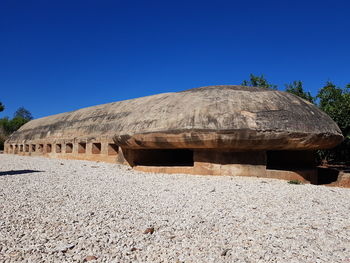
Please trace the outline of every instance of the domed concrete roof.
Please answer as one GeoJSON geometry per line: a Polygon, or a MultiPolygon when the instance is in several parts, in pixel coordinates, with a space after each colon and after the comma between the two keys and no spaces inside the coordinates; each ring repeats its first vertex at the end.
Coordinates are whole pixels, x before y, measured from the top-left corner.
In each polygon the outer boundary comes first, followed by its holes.
{"type": "Polygon", "coordinates": [[[227,85],[197,88],[173,93],[166,93],[91,107],[38,119],[30,121],[11,136],[8,142],[35,140],[43,140],[47,141],[59,139],[71,140],[85,138],[113,137],[118,145],[127,148],[224,148],[238,151],[245,150],[279,150],[283,149],[306,150],[330,148],[335,146],[343,140],[341,132],[335,122],[326,114],[320,110],[314,105],[292,94],[280,91],[260,88],[227,85]]]}

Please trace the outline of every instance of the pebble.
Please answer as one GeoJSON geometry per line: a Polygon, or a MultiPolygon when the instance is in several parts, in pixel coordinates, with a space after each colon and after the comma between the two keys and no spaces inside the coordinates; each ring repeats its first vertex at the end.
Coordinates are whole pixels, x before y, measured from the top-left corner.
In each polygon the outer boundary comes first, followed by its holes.
{"type": "Polygon", "coordinates": [[[350,262],[350,189],[310,185],[292,185],[283,180],[222,176],[201,176],[177,174],[158,174],[137,172],[122,165],[72,160],[61,160],[0,154],[0,262],[187,262],[350,262]]]}

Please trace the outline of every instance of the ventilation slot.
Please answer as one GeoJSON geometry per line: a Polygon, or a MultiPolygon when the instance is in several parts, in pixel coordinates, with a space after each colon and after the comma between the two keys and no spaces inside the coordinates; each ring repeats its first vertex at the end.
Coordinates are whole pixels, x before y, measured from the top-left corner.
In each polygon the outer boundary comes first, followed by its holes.
{"type": "Polygon", "coordinates": [[[115,144],[108,144],[108,155],[117,155],[118,153],[118,146],[115,144]]]}
{"type": "Polygon", "coordinates": [[[51,153],[52,149],[52,145],[51,144],[47,144],[46,147],[46,151],[47,153],[51,153]]]}
{"type": "Polygon", "coordinates": [[[83,154],[81,153],[86,153],[86,143],[79,143],[78,146],[78,153],[83,154]]]}
{"type": "Polygon", "coordinates": [[[73,151],[73,144],[71,143],[67,143],[66,146],[66,153],[72,153],[73,151]]]}
{"type": "Polygon", "coordinates": [[[56,144],[56,153],[61,153],[61,148],[62,148],[61,144],[56,144]]]}
{"type": "Polygon", "coordinates": [[[38,149],[40,153],[41,151],[41,154],[44,150],[44,145],[43,144],[39,144],[38,149]]]}
{"type": "Polygon", "coordinates": [[[93,143],[92,146],[92,153],[95,154],[100,154],[101,152],[101,143],[93,143]]]}

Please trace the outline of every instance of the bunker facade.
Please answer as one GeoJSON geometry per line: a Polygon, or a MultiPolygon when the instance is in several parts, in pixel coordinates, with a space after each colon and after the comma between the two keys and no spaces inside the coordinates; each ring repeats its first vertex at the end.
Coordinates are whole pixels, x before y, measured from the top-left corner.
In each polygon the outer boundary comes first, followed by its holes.
{"type": "Polygon", "coordinates": [[[197,88],[179,92],[161,94],[85,108],[74,111],[32,120],[13,133],[5,143],[5,153],[58,158],[102,161],[130,165],[135,169],[149,172],[182,173],[208,175],[232,175],[280,178],[290,180],[294,179],[317,183],[317,170],[315,166],[315,150],[333,148],[343,140],[341,131],[333,120],[314,105],[292,94],[280,91],[260,88],[228,85],[197,88]]]}

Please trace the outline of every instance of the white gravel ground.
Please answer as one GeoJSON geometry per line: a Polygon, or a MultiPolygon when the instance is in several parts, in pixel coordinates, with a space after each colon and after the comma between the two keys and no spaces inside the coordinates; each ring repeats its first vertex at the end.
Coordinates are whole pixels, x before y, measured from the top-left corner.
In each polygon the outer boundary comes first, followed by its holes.
{"type": "Polygon", "coordinates": [[[303,185],[290,185],[285,181],[255,178],[152,174],[137,172],[123,166],[85,161],[59,160],[34,157],[24,157],[1,154],[0,162],[0,262],[199,262],[350,262],[350,189],[332,188],[323,186],[303,185]],[[35,170],[25,174],[22,170],[35,170]]]}

